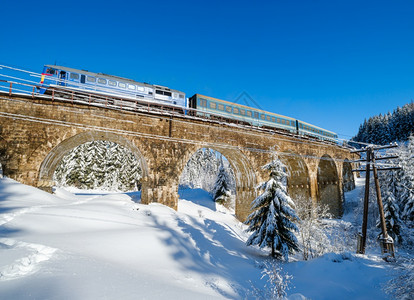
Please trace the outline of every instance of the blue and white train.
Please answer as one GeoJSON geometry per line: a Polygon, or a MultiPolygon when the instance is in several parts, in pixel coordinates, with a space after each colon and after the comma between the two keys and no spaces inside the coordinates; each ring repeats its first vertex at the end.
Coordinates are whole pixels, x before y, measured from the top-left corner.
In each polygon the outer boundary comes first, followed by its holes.
{"type": "Polygon", "coordinates": [[[202,116],[218,116],[259,127],[271,128],[275,128],[279,129],[300,135],[312,137],[327,141],[336,142],[338,137],[335,133],[296,119],[289,117],[242,105],[198,94],[196,94],[189,99],[189,107],[197,109],[196,114],[202,116]]]}
{"type": "Polygon", "coordinates": [[[187,107],[187,100],[184,93],[179,91],[170,89],[166,87],[137,82],[132,80],[115,76],[81,70],[59,66],[51,65],[45,65],[41,77],[39,93],[44,94],[49,87],[62,88],[64,87],[66,90],[82,92],[92,92],[99,95],[111,95],[117,97],[151,102],[151,103],[183,107],[187,107]]]}
{"type": "Polygon", "coordinates": [[[337,143],[338,135],[335,133],[293,118],[234,103],[198,94],[194,95],[188,99],[185,97],[185,93],[162,86],[138,82],[120,77],[59,66],[51,65],[45,65],[38,90],[42,94],[48,91],[49,88],[53,88],[64,89],[73,92],[86,92],[95,94],[99,96],[110,96],[163,106],[177,107],[182,109],[185,113],[189,108],[193,115],[211,118],[222,118],[228,120],[265,128],[282,130],[303,136],[307,136],[330,142],[337,143]]]}

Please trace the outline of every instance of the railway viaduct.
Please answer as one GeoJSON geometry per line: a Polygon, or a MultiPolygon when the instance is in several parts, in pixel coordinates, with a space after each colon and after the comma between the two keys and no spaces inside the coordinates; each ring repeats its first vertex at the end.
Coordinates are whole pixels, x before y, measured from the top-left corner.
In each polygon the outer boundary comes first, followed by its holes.
{"type": "Polygon", "coordinates": [[[236,216],[243,221],[249,213],[251,202],[256,196],[255,187],[261,180],[266,180],[268,175],[261,170],[261,166],[270,161],[272,155],[268,149],[275,149],[280,159],[286,164],[288,171],[288,192],[294,201],[312,201],[313,205],[327,204],[334,215],[341,215],[344,189],[352,189],[354,182],[350,163],[355,157],[345,148],[316,141],[310,141],[287,135],[215,122],[208,122],[189,117],[144,113],[135,113],[85,105],[52,101],[43,97],[37,97],[8,94],[0,94],[0,162],[3,168],[4,175],[23,183],[50,190],[53,185],[53,174],[61,159],[72,149],[83,143],[96,140],[105,140],[117,143],[130,149],[140,163],[143,174],[141,200],[145,204],[157,201],[177,210],[179,178],[188,160],[199,148],[211,148],[220,152],[228,159],[236,177],[236,216]]]}

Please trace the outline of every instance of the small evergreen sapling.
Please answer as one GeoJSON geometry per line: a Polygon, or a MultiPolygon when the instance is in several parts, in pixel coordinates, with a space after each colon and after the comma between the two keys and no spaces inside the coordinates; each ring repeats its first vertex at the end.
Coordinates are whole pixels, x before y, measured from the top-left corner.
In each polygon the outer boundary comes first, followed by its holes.
{"type": "Polygon", "coordinates": [[[261,248],[267,247],[271,247],[271,256],[279,259],[284,258],[287,262],[289,253],[295,251],[299,251],[299,246],[298,241],[293,231],[299,232],[297,225],[292,221],[299,220],[294,209],[294,203],[287,193],[285,179],[287,175],[284,171],[285,167],[281,161],[274,157],[273,161],[262,167],[265,170],[271,172],[268,181],[260,184],[256,189],[263,191],[252,203],[252,212],[248,217],[245,224],[249,225],[247,231],[252,233],[246,243],[248,245],[257,245],[261,248]]]}
{"type": "Polygon", "coordinates": [[[220,204],[223,204],[229,201],[231,194],[228,184],[228,179],[226,171],[223,165],[223,163],[221,163],[218,176],[214,187],[213,193],[213,197],[214,201],[220,204]]]}

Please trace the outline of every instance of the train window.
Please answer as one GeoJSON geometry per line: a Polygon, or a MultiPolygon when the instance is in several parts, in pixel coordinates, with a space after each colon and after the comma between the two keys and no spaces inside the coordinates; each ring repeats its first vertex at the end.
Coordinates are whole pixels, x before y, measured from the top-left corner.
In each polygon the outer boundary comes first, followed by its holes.
{"type": "Polygon", "coordinates": [[[295,126],[295,122],[293,121],[291,121],[291,126],[295,126]]]}
{"type": "Polygon", "coordinates": [[[224,111],[224,105],[222,104],[218,104],[218,108],[219,110],[224,111]]]}
{"type": "Polygon", "coordinates": [[[79,74],[75,73],[70,73],[70,79],[77,80],[79,80],[79,74]]]}
{"type": "Polygon", "coordinates": [[[102,78],[98,78],[98,80],[97,80],[99,84],[106,84],[107,82],[107,80],[102,78]]]}
{"type": "Polygon", "coordinates": [[[110,86],[116,86],[117,85],[116,81],[110,80],[108,82],[109,87],[110,86]]]}
{"type": "Polygon", "coordinates": [[[254,118],[258,119],[259,117],[259,113],[258,112],[254,112],[254,118]]]}
{"type": "Polygon", "coordinates": [[[216,109],[217,105],[215,102],[211,102],[209,103],[210,105],[211,110],[212,109],[216,109]]]}
{"type": "Polygon", "coordinates": [[[144,92],[145,90],[145,88],[141,86],[137,86],[137,89],[140,91],[144,92]]]}
{"type": "Polygon", "coordinates": [[[57,73],[55,69],[51,68],[47,68],[46,73],[49,74],[53,75],[57,73]]]}
{"type": "Polygon", "coordinates": [[[272,117],[272,122],[276,122],[276,121],[275,117],[272,117]]]}
{"type": "Polygon", "coordinates": [[[203,107],[207,107],[207,100],[203,99],[200,99],[200,106],[203,107]]]}
{"type": "Polygon", "coordinates": [[[270,116],[266,115],[266,120],[269,121],[271,120],[270,116]]]}
{"type": "Polygon", "coordinates": [[[248,117],[252,117],[252,112],[250,111],[246,111],[246,113],[248,117]]]}
{"type": "Polygon", "coordinates": [[[260,116],[262,120],[265,120],[265,116],[266,115],[262,114],[260,116]]]}
{"type": "Polygon", "coordinates": [[[118,85],[118,87],[122,88],[126,88],[126,84],[122,82],[119,82],[118,85]]]}
{"type": "Polygon", "coordinates": [[[230,106],[226,106],[226,111],[230,113],[232,112],[232,107],[230,106]]]}
{"type": "Polygon", "coordinates": [[[180,99],[184,99],[184,95],[183,94],[179,94],[179,97],[180,99]]]}
{"type": "Polygon", "coordinates": [[[240,112],[240,114],[244,116],[245,114],[246,116],[246,111],[243,109],[241,109],[240,112]]]}
{"type": "Polygon", "coordinates": [[[172,94],[171,92],[159,90],[156,90],[156,94],[168,96],[171,96],[172,94]]]}
{"type": "Polygon", "coordinates": [[[128,84],[128,89],[132,90],[136,90],[136,86],[131,84],[128,84]]]}
{"type": "Polygon", "coordinates": [[[281,121],[282,124],[285,124],[285,120],[283,118],[281,121]]]}
{"type": "Polygon", "coordinates": [[[94,77],[88,76],[87,79],[87,81],[92,83],[96,82],[96,78],[94,77]]]}
{"type": "Polygon", "coordinates": [[[237,108],[233,108],[233,113],[235,114],[239,114],[239,109],[237,108]]]}
{"type": "Polygon", "coordinates": [[[280,118],[277,118],[277,123],[280,123],[280,118]]]}

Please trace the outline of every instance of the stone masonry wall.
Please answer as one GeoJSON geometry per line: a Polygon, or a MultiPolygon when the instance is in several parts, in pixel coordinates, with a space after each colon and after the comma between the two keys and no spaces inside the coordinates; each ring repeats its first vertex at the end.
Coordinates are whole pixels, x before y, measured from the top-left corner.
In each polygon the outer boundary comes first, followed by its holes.
{"type": "Polygon", "coordinates": [[[256,195],[254,187],[268,176],[262,172],[261,167],[271,159],[271,154],[264,152],[272,148],[277,151],[292,175],[288,181],[289,194],[310,195],[314,203],[325,202],[331,205],[334,214],[341,214],[342,196],[342,161],[354,159],[348,150],[337,146],[316,142],[309,143],[294,137],[248,129],[237,128],[233,126],[176,117],[133,113],[81,105],[53,102],[49,100],[0,95],[0,161],[5,175],[26,184],[47,188],[53,185],[53,173],[61,158],[70,150],[83,143],[99,139],[113,141],[129,148],[139,159],[143,170],[142,187],[142,203],[159,202],[176,209],[178,201],[178,186],[179,178],[188,160],[197,149],[207,147],[217,150],[228,158],[236,177],[236,214],[241,221],[249,214],[251,202],[256,195]],[[321,182],[326,182],[327,175],[332,188],[320,190],[321,182]],[[331,164],[321,163],[322,156],[332,159],[331,164]]]}

